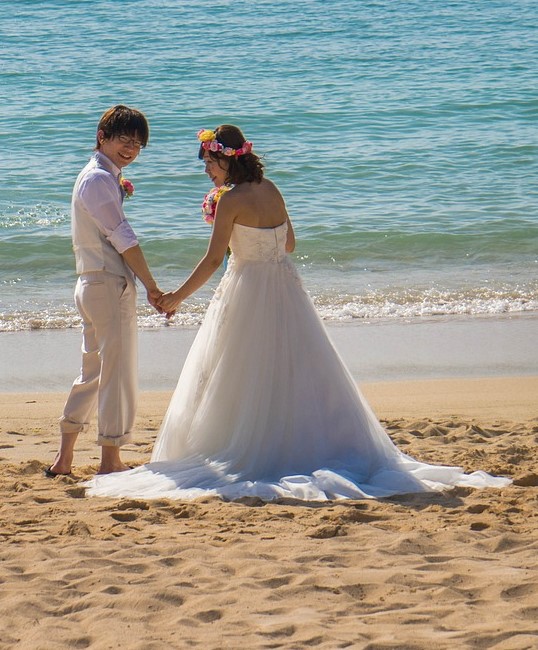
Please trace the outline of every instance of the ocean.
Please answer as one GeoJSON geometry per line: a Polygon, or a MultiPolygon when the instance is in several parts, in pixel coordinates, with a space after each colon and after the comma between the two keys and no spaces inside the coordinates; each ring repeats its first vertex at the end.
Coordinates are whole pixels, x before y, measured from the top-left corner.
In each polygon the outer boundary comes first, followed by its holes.
{"type": "MultiPolygon", "coordinates": [[[[92,153],[97,122],[104,109],[119,102],[134,106],[148,115],[151,131],[150,144],[124,172],[137,189],[124,207],[162,289],[174,289],[189,273],[206,249],[210,228],[201,218],[201,200],[211,186],[198,159],[196,131],[226,122],[240,126],[284,195],[298,236],[294,259],[322,318],[332,323],[529,315],[538,313],[538,30],[535,0],[303,0],[226,0],[187,2],[180,0],[4,0],[0,25],[0,331],[77,328],[80,321],[73,304],[75,277],[70,237],[70,195],[75,178],[92,153]]],[[[172,323],[167,323],[139,299],[139,328],[190,328],[200,323],[221,271],[182,307],[172,323]]]]}

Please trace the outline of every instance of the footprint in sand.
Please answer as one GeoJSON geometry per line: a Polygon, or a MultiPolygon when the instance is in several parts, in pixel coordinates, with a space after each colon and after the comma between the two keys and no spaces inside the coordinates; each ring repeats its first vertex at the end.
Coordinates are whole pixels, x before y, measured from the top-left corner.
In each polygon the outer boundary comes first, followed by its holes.
{"type": "Polygon", "coordinates": [[[538,486],[538,474],[534,473],[529,474],[514,480],[513,483],[514,485],[524,487],[534,487],[538,486]]]}
{"type": "Polygon", "coordinates": [[[518,616],[527,620],[534,621],[538,621],[538,607],[526,607],[518,611],[518,616]]]}
{"type": "Polygon", "coordinates": [[[184,561],[183,559],[173,556],[169,557],[167,557],[159,559],[158,563],[166,567],[174,567],[181,563],[185,562],[184,561]]]}
{"type": "Polygon", "coordinates": [[[486,529],[490,527],[490,525],[484,522],[474,522],[470,525],[470,529],[474,531],[481,531],[486,529]]]}
{"type": "Polygon", "coordinates": [[[21,492],[25,492],[33,487],[30,484],[23,481],[18,481],[16,482],[10,486],[9,490],[12,492],[20,493],[21,492]]]}
{"type": "Polygon", "coordinates": [[[42,504],[49,503],[57,501],[57,499],[50,497],[35,496],[33,499],[35,503],[40,504],[42,504]]]}
{"type": "Polygon", "coordinates": [[[123,501],[122,501],[115,506],[116,511],[111,513],[110,516],[115,520],[121,522],[129,522],[134,521],[139,518],[139,513],[133,511],[149,510],[149,504],[144,501],[132,499],[128,499],[123,501]]]}
{"type": "Polygon", "coordinates": [[[346,529],[339,525],[327,525],[323,526],[319,526],[306,535],[311,538],[318,539],[326,539],[338,536],[344,536],[347,534],[345,530],[346,529]]]}
{"type": "Polygon", "coordinates": [[[110,516],[115,520],[121,522],[130,522],[135,520],[138,518],[138,514],[133,512],[113,512],[110,516]]]}
{"type": "Polygon", "coordinates": [[[66,492],[70,497],[75,498],[84,498],[85,496],[85,488],[81,486],[77,486],[77,487],[70,488],[66,490],[66,492]]]}
{"type": "Polygon", "coordinates": [[[364,587],[360,584],[356,584],[354,585],[343,585],[339,587],[340,591],[344,592],[353,598],[353,599],[363,601],[366,595],[364,587]]]}
{"type": "Polygon", "coordinates": [[[501,597],[505,599],[516,599],[525,598],[534,595],[538,592],[538,584],[534,583],[527,583],[514,586],[506,589],[501,593],[501,597]]]}
{"type": "Polygon", "coordinates": [[[294,635],[296,631],[295,626],[291,625],[287,625],[267,632],[263,631],[257,633],[263,636],[275,638],[278,637],[290,637],[294,635]]]}
{"type": "Polygon", "coordinates": [[[467,512],[471,513],[472,514],[480,514],[487,510],[489,510],[489,506],[485,504],[475,504],[477,505],[472,505],[467,508],[467,512]]]}
{"type": "Polygon", "coordinates": [[[208,623],[221,619],[223,614],[220,610],[216,610],[208,610],[200,612],[194,617],[203,622],[208,623]]]}
{"type": "Polygon", "coordinates": [[[117,504],[116,509],[119,510],[149,510],[149,504],[145,501],[130,499],[121,502],[117,504]]]}
{"type": "Polygon", "coordinates": [[[180,506],[178,507],[174,506],[169,508],[169,510],[173,515],[177,519],[188,518],[192,518],[198,516],[198,508],[191,506],[180,506]]]}
{"type": "MultiPolygon", "coordinates": [[[[175,607],[178,607],[184,604],[185,599],[180,594],[176,593],[164,592],[160,592],[155,595],[156,599],[162,602],[167,603],[175,607]]],[[[221,618],[220,614],[217,618],[221,618]]],[[[211,620],[216,620],[215,618],[211,620]]]]}
{"type": "Polygon", "coordinates": [[[93,641],[90,637],[77,637],[79,638],[72,639],[68,641],[68,647],[74,650],[88,648],[92,645],[93,641]]]}
{"type": "Polygon", "coordinates": [[[454,559],[453,556],[437,555],[427,555],[429,556],[424,556],[424,560],[429,563],[435,564],[448,562],[454,559]]]}
{"type": "Polygon", "coordinates": [[[388,518],[387,516],[373,513],[370,513],[358,510],[351,510],[340,515],[340,521],[347,523],[367,523],[386,520],[388,518]]]}
{"type": "Polygon", "coordinates": [[[291,576],[285,576],[281,577],[277,577],[264,580],[260,581],[260,586],[261,584],[264,588],[275,589],[287,585],[291,582],[292,578],[291,576]]]}
{"type": "Polygon", "coordinates": [[[67,523],[67,525],[63,527],[60,534],[62,535],[75,536],[87,537],[91,536],[91,531],[86,523],[78,520],[74,520],[67,523]]]}

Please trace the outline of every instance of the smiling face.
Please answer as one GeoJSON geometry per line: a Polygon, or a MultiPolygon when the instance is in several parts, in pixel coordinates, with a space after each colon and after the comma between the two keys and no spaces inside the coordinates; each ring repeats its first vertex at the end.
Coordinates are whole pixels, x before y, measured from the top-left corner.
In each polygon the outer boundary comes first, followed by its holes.
{"type": "Polygon", "coordinates": [[[138,155],[143,144],[138,138],[136,132],[133,137],[125,135],[114,136],[110,138],[106,138],[104,131],[100,130],[97,134],[99,146],[99,150],[116,165],[120,169],[126,166],[135,160],[138,155]]]}
{"type": "Polygon", "coordinates": [[[225,158],[213,158],[208,151],[205,151],[203,157],[205,165],[205,171],[216,187],[219,187],[225,185],[226,181],[229,163],[225,158]]]}

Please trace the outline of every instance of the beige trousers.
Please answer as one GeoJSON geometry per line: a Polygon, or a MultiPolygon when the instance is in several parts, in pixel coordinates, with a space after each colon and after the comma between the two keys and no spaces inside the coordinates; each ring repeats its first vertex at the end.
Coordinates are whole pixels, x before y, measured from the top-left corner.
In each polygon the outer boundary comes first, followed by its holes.
{"type": "Polygon", "coordinates": [[[86,430],[97,407],[98,419],[98,444],[104,446],[121,446],[131,441],[131,432],[134,422],[137,404],[138,380],[136,297],[136,288],[132,280],[105,272],[83,273],[78,280],[75,291],[75,302],[83,322],[82,361],[81,372],[71,388],[60,423],[62,433],[76,433],[86,430]]]}

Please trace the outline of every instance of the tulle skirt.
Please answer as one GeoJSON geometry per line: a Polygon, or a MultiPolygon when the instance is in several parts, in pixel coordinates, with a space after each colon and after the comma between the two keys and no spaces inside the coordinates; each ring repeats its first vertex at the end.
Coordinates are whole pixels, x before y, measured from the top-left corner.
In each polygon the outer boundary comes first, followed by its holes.
{"type": "Polygon", "coordinates": [[[308,500],[379,498],[396,494],[441,490],[458,485],[477,487],[503,487],[511,481],[479,471],[466,475],[461,468],[424,464],[404,454],[395,446],[371,410],[329,338],[324,326],[289,257],[269,262],[235,262],[233,255],[187,358],[155,444],[150,463],[126,472],[96,477],[87,484],[89,495],[185,499],[214,494],[229,499],[252,495],[267,500],[285,497],[308,500]]]}

